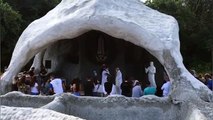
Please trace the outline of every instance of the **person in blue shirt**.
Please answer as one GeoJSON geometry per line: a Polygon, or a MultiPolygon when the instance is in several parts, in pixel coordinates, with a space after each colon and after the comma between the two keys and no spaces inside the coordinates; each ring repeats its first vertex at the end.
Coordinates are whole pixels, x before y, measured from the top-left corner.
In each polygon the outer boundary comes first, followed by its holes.
{"type": "Polygon", "coordinates": [[[207,74],[205,74],[205,78],[207,82],[207,87],[211,90],[213,90],[213,81],[211,77],[211,75],[207,74]]]}
{"type": "Polygon", "coordinates": [[[147,85],[147,86],[144,90],[144,95],[155,95],[156,91],[156,88],[151,86],[150,83],[150,81],[147,85]]]}

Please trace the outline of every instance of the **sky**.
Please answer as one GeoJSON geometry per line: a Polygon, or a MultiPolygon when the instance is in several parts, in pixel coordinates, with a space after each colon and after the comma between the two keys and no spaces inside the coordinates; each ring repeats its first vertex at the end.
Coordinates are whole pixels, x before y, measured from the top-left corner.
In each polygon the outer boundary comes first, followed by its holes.
{"type": "Polygon", "coordinates": [[[147,0],[141,0],[139,1],[145,2],[147,0]]]}

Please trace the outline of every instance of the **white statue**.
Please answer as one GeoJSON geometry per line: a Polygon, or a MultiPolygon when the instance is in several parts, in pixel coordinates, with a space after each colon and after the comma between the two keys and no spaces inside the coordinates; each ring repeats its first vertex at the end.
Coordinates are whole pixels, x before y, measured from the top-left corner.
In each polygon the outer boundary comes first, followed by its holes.
{"type": "Polygon", "coordinates": [[[156,88],[157,87],[155,81],[155,77],[156,69],[153,62],[151,60],[150,65],[148,68],[145,68],[145,72],[148,73],[148,79],[150,83],[151,86],[156,88]]]}

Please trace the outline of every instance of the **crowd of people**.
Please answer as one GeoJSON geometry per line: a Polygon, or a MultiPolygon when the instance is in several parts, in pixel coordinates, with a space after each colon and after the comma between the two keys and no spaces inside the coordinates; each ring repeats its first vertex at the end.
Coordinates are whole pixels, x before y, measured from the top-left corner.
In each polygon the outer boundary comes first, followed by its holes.
{"type": "Polygon", "coordinates": [[[213,74],[206,73],[204,74],[199,74],[198,76],[195,70],[190,70],[191,74],[201,82],[206,85],[209,89],[213,91],[213,74]]]}
{"type": "MultiPolygon", "coordinates": [[[[85,88],[84,89],[84,93],[83,95],[88,96],[97,96],[102,97],[110,95],[123,95],[127,97],[140,97],[144,95],[155,95],[157,90],[155,85],[154,87],[149,81],[148,83],[146,87],[147,88],[142,89],[141,82],[132,78],[127,78],[123,80],[123,77],[121,72],[119,68],[117,68],[115,69],[116,75],[114,80],[113,77],[112,77],[107,66],[103,64],[102,69],[101,76],[101,80],[99,80],[98,81],[96,72],[94,72],[94,77],[88,77],[85,83],[82,87],[79,80],[80,79],[74,79],[71,84],[70,87],[71,88],[70,91],[75,95],[79,96],[83,94],[81,94],[81,87],[85,88]]],[[[163,96],[168,96],[171,84],[170,83],[169,79],[165,80],[168,81],[162,86],[161,90],[163,91],[163,96]]]]}
{"type": "Polygon", "coordinates": [[[12,91],[19,91],[26,94],[37,95],[42,94],[40,93],[47,95],[51,94],[50,88],[52,84],[49,82],[51,82],[51,78],[53,78],[51,74],[48,74],[47,76],[47,72],[45,68],[43,67],[42,66],[39,74],[35,74],[34,70],[36,69],[33,66],[29,71],[25,71],[21,72],[16,76],[13,78],[12,85],[12,91]]]}
{"type": "MultiPolygon", "coordinates": [[[[83,83],[81,82],[79,78],[76,78],[71,81],[70,84],[67,84],[65,79],[62,78],[53,73],[51,73],[47,74],[46,68],[42,67],[39,73],[35,75],[35,69],[33,66],[29,71],[25,71],[20,73],[16,76],[14,78],[12,84],[12,90],[15,91],[19,91],[26,94],[37,95],[47,95],[60,94],[66,92],[70,92],[75,95],[78,96],[95,96],[102,97],[110,95],[123,95],[127,97],[140,97],[144,95],[155,95],[157,91],[156,86],[153,86],[149,81],[148,83],[144,89],[142,88],[140,80],[136,80],[132,78],[125,78],[123,81],[122,71],[118,68],[115,69],[116,76],[113,78],[109,71],[108,66],[104,65],[103,64],[101,73],[101,77],[100,81],[98,78],[95,70],[94,73],[93,77],[87,77],[85,82],[83,83]]],[[[165,84],[160,88],[163,92],[163,96],[168,96],[171,84],[169,80],[170,79],[167,79],[165,84]]]]}

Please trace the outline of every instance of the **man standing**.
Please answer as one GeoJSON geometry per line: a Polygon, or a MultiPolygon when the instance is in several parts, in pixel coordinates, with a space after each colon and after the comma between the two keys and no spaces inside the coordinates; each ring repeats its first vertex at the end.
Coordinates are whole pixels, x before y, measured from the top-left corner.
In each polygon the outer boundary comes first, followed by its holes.
{"type": "Polygon", "coordinates": [[[101,84],[104,85],[105,82],[107,82],[107,78],[110,74],[108,67],[105,65],[103,65],[102,78],[101,84]]]}
{"type": "Polygon", "coordinates": [[[105,95],[106,93],[104,86],[104,85],[107,81],[108,76],[110,76],[110,73],[107,66],[104,64],[103,64],[102,68],[103,66],[102,70],[103,69],[102,73],[101,84],[103,87],[103,91],[105,95]]]}

